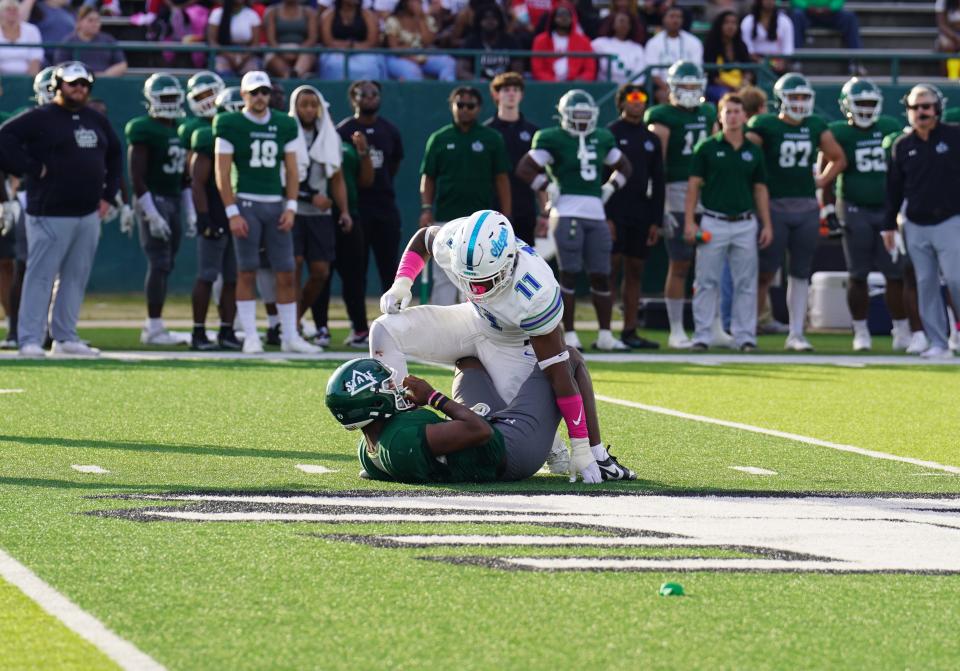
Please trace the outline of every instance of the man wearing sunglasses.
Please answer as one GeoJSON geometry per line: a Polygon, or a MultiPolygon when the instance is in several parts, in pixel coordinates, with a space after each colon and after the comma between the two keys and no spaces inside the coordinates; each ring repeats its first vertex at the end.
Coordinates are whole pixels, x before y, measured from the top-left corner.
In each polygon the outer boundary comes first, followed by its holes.
{"type": "Polygon", "coordinates": [[[894,141],[886,184],[886,218],[882,235],[886,249],[892,253],[896,247],[897,216],[906,201],[903,229],[907,250],[915,270],[921,320],[931,346],[920,355],[930,359],[950,358],[954,355],[948,346],[948,330],[940,287],[941,273],[952,297],[960,296],[960,191],[957,186],[960,175],[960,128],[940,122],[945,100],[939,89],[929,84],[918,84],[912,88],[904,99],[908,121],[913,130],[894,141]]]}
{"type": "Polygon", "coordinates": [[[81,62],[68,62],[57,67],[53,77],[54,101],[24,113],[4,124],[0,133],[0,169],[7,173],[24,177],[27,194],[26,229],[28,256],[19,311],[19,353],[26,357],[42,357],[48,309],[54,279],[59,275],[60,283],[52,314],[51,330],[54,341],[51,353],[78,356],[96,356],[100,351],[81,342],[75,328],[99,239],[101,221],[119,190],[122,165],[122,147],[106,117],[87,107],[94,76],[81,62]]]}
{"type": "Polygon", "coordinates": [[[282,352],[319,353],[320,349],[304,340],[298,333],[294,270],[295,266],[292,234],[299,184],[296,155],[298,128],[294,118],[269,107],[273,88],[267,74],[260,70],[246,73],[241,82],[241,94],[244,100],[243,111],[218,114],[214,121],[216,181],[234,239],[238,270],[236,295],[237,315],[245,334],[243,353],[263,353],[263,346],[256,329],[256,310],[255,291],[257,270],[260,264],[260,248],[264,247],[276,280],[276,302],[281,325],[282,352]]]}

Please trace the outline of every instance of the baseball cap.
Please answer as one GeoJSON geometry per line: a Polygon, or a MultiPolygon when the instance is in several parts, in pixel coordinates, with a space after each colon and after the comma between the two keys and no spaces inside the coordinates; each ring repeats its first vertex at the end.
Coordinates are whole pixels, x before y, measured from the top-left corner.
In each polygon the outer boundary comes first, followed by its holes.
{"type": "Polygon", "coordinates": [[[250,71],[244,75],[241,81],[241,92],[246,92],[253,91],[262,87],[272,88],[270,77],[264,71],[250,71]]]}
{"type": "Polygon", "coordinates": [[[80,80],[86,80],[92,84],[94,80],[94,76],[82,62],[76,61],[72,61],[61,64],[57,68],[54,75],[55,80],[71,83],[80,80]]]}

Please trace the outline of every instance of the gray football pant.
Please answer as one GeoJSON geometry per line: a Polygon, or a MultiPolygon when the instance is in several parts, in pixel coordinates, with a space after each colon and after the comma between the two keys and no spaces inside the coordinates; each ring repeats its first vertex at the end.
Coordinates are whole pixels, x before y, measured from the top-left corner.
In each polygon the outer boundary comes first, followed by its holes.
{"type": "Polygon", "coordinates": [[[76,326],[100,236],[100,218],[97,211],[81,217],[35,217],[27,214],[26,223],[28,255],[18,319],[19,347],[29,344],[42,345],[46,334],[48,308],[54,281],[59,274],[60,279],[58,292],[52,311],[51,332],[55,341],[71,342],[79,340],[76,326]]]}
{"type": "Polygon", "coordinates": [[[941,298],[940,281],[941,273],[954,302],[960,301],[960,215],[956,215],[938,224],[921,226],[908,221],[904,221],[904,236],[910,260],[913,264],[917,281],[918,302],[922,324],[932,346],[947,348],[949,335],[944,305],[941,298]]]}
{"type": "Polygon", "coordinates": [[[733,280],[733,298],[731,316],[731,332],[738,346],[748,343],[756,344],[758,263],[757,223],[755,218],[737,222],[720,221],[704,213],[700,225],[701,229],[712,233],[710,242],[697,245],[696,253],[693,310],[695,326],[694,341],[709,344],[713,341],[712,326],[716,316],[724,265],[728,260],[733,280]]]}

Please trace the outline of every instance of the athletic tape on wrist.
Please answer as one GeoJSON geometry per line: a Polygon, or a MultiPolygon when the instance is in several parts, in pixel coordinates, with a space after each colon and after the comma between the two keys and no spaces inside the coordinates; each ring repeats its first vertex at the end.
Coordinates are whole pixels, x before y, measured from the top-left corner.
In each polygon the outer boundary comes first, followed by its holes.
{"type": "Polygon", "coordinates": [[[550,366],[569,360],[570,355],[568,350],[565,349],[564,351],[554,356],[544,360],[538,361],[538,365],[542,370],[546,370],[550,366]]]}
{"type": "Polygon", "coordinates": [[[410,250],[406,250],[403,254],[394,279],[406,278],[412,281],[419,275],[425,265],[425,261],[419,254],[410,250]]]}
{"type": "Polygon", "coordinates": [[[235,204],[233,204],[225,207],[225,213],[228,218],[231,218],[235,216],[239,216],[240,212],[238,206],[235,204]]]}
{"type": "Polygon", "coordinates": [[[533,190],[538,191],[544,187],[548,180],[547,176],[541,172],[532,180],[530,185],[533,190]]]}
{"type": "Polygon", "coordinates": [[[627,178],[619,171],[614,171],[608,180],[608,183],[612,185],[617,191],[624,186],[627,182],[627,178]]]}
{"type": "Polygon", "coordinates": [[[286,210],[290,210],[296,213],[298,207],[296,199],[290,199],[286,201],[286,210]]]}
{"type": "Polygon", "coordinates": [[[566,423],[570,439],[588,438],[588,433],[583,402],[580,394],[564,397],[557,397],[556,402],[566,423]]]}

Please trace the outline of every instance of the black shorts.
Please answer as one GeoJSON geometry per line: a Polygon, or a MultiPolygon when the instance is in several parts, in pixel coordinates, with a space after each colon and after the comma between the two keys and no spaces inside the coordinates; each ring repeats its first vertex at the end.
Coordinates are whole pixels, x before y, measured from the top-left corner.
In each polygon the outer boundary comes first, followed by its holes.
{"type": "Polygon", "coordinates": [[[0,259],[14,259],[17,257],[16,250],[16,226],[13,230],[12,228],[7,235],[0,235],[0,259]]]}
{"type": "Polygon", "coordinates": [[[616,230],[616,239],[614,240],[612,253],[642,260],[646,259],[649,251],[647,243],[651,223],[638,220],[621,219],[614,221],[616,230]]]}
{"type": "Polygon", "coordinates": [[[300,258],[304,258],[308,263],[320,261],[333,262],[336,257],[335,248],[336,250],[334,223],[331,215],[296,215],[293,231],[294,239],[294,256],[300,258]]]}

